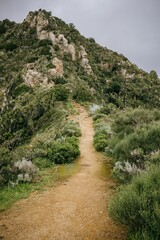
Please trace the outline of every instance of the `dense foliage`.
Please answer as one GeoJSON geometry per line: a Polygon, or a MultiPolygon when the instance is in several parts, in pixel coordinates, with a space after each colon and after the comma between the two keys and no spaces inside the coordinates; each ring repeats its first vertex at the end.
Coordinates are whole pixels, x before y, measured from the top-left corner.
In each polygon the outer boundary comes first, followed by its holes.
{"type": "Polygon", "coordinates": [[[128,239],[135,240],[143,239],[147,240],[159,239],[160,235],[159,226],[159,207],[160,203],[159,200],[160,196],[159,192],[160,180],[159,182],[160,170],[160,152],[159,148],[160,138],[160,114],[158,109],[154,109],[152,110],[140,108],[134,109],[126,109],[125,111],[113,110],[109,113],[110,115],[101,114],[102,108],[95,112],[93,117],[94,119],[94,124],[96,132],[94,142],[95,147],[112,157],[113,171],[112,170],[113,176],[121,185],[112,201],[111,202],[109,208],[110,216],[116,221],[126,226],[129,230],[128,239]],[[101,140],[103,135],[103,141],[101,140]]]}
{"type": "Polygon", "coordinates": [[[129,239],[136,240],[142,239],[143,240],[158,240],[160,237],[160,227],[159,229],[160,216],[159,212],[160,206],[160,194],[159,190],[160,182],[160,169],[159,164],[158,166],[149,168],[148,172],[144,172],[141,176],[134,178],[132,182],[128,185],[122,188],[117,194],[114,199],[111,203],[109,209],[110,214],[113,219],[129,227],[130,235],[129,239]]]}

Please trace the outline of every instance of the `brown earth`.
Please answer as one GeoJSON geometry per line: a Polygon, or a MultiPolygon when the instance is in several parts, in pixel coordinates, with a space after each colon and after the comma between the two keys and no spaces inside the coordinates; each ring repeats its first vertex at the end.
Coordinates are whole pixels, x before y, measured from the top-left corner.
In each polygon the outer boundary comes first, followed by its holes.
{"type": "Polygon", "coordinates": [[[102,177],[100,173],[102,168],[103,156],[95,151],[92,145],[94,132],[92,125],[92,120],[82,106],[76,105],[77,109],[81,113],[75,117],[80,124],[82,135],[80,142],[80,146],[81,154],[79,163],[81,167],[79,172],[68,180],[56,187],[50,188],[44,192],[32,194],[28,199],[25,199],[18,202],[10,209],[0,214],[0,236],[3,236],[3,240],[116,240],[125,240],[125,231],[121,228],[113,223],[107,214],[107,202],[113,194],[112,188],[114,183],[108,178],[102,177]]]}

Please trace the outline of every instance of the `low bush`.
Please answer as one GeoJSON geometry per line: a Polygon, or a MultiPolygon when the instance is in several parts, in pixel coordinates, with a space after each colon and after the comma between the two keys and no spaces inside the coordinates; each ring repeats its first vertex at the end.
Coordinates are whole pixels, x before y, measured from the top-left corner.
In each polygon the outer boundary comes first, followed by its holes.
{"type": "Polygon", "coordinates": [[[67,101],[69,96],[69,92],[66,88],[65,86],[59,84],[59,86],[58,84],[55,88],[54,94],[55,92],[55,97],[57,101],[67,101]]]}
{"type": "Polygon", "coordinates": [[[126,186],[121,188],[112,201],[109,206],[109,213],[112,218],[116,221],[127,226],[131,231],[130,238],[128,239],[136,240],[140,239],[145,240],[147,239],[152,240],[156,240],[160,239],[160,230],[159,226],[160,220],[160,194],[159,190],[160,182],[160,165],[149,168],[147,172],[142,173],[139,177],[134,178],[130,184],[126,186]]]}
{"type": "Polygon", "coordinates": [[[110,103],[109,103],[105,105],[99,110],[100,113],[105,114],[107,115],[115,112],[116,110],[116,106],[114,104],[110,103]]]}
{"type": "Polygon", "coordinates": [[[93,115],[93,120],[95,121],[102,118],[106,117],[106,115],[101,113],[100,113],[93,115]]]}
{"type": "Polygon", "coordinates": [[[117,159],[121,161],[127,160],[136,163],[134,162],[138,159],[134,156],[133,152],[136,149],[142,149],[144,155],[147,155],[154,151],[158,150],[159,149],[160,137],[160,124],[156,124],[152,125],[149,125],[147,128],[137,129],[134,133],[130,134],[123,139],[117,144],[113,150],[113,154],[116,158],[117,159]]]}
{"type": "Polygon", "coordinates": [[[20,182],[31,182],[36,174],[38,173],[38,169],[32,162],[32,161],[25,158],[22,158],[22,159],[14,163],[13,169],[15,176],[15,181],[10,181],[11,186],[12,185],[16,185],[20,182]]]}
{"type": "Polygon", "coordinates": [[[10,179],[11,179],[13,175],[12,170],[13,162],[12,157],[10,152],[7,148],[1,147],[0,150],[0,187],[1,187],[6,184],[7,184],[10,179]]]}
{"type": "Polygon", "coordinates": [[[81,131],[78,124],[76,122],[72,121],[71,122],[67,122],[69,123],[65,125],[61,132],[62,136],[70,137],[74,136],[76,137],[80,137],[81,135],[81,131]]]}
{"type": "Polygon", "coordinates": [[[117,161],[115,164],[115,165],[112,172],[113,177],[117,180],[118,180],[118,182],[123,184],[126,183],[127,183],[131,181],[133,177],[139,175],[142,171],[140,167],[133,163],[129,163],[128,161],[124,161],[124,162],[117,161]]]}
{"type": "Polygon", "coordinates": [[[105,149],[108,145],[107,136],[105,133],[98,132],[100,133],[95,134],[94,139],[94,140],[93,144],[96,150],[99,151],[105,151],[105,149]]]}
{"type": "Polygon", "coordinates": [[[108,143],[112,133],[111,134],[110,124],[109,126],[106,122],[106,115],[104,114],[96,114],[94,120],[95,120],[94,124],[95,132],[93,143],[94,146],[97,151],[100,151],[105,152],[105,150],[108,146],[108,143]]]}
{"type": "Polygon", "coordinates": [[[66,137],[53,142],[49,144],[48,149],[48,157],[53,163],[58,164],[70,163],[74,161],[80,154],[79,146],[78,141],[79,140],[75,137],[66,137]]]}
{"type": "Polygon", "coordinates": [[[89,101],[93,100],[93,95],[91,90],[87,83],[84,80],[83,82],[79,82],[76,87],[73,93],[73,99],[79,102],[88,102],[86,101],[91,102],[89,101]]]}
{"type": "Polygon", "coordinates": [[[115,119],[112,125],[112,130],[121,138],[122,138],[129,134],[134,132],[136,128],[141,128],[152,122],[159,120],[160,120],[160,113],[158,110],[154,110],[140,109],[137,108],[137,109],[127,111],[122,113],[123,112],[116,114],[115,119]]]}

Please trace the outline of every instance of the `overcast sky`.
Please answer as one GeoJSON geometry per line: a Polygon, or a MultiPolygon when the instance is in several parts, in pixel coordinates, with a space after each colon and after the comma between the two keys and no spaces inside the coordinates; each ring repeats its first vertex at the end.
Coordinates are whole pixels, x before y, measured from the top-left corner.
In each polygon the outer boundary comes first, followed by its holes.
{"type": "Polygon", "coordinates": [[[73,23],[80,32],[82,34],[87,37],[93,37],[98,43],[126,56],[131,61],[146,71],[156,70],[159,76],[160,74],[160,0],[0,0],[0,21],[7,18],[21,23],[28,13],[28,12],[40,9],[45,9],[52,12],[52,15],[59,17],[68,23],[73,23]]]}

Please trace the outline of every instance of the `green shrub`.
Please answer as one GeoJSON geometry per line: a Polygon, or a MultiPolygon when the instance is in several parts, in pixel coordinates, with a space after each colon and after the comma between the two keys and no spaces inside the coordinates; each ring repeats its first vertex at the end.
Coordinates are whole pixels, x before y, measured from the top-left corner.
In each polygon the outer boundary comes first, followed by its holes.
{"type": "Polygon", "coordinates": [[[57,101],[64,101],[68,100],[69,95],[69,91],[67,90],[65,86],[61,85],[59,85],[55,87],[55,97],[57,101]]]}
{"type": "Polygon", "coordinates": [[[149,239],[151,240],[160,239],[160,230],[159,226],[160,220],[160,193],[159,189],[160,183],[160,165],[155,167],[151,167],[147,172],[145,172],[138,177],[134,178],[130,184],[120,189],[120,190],[116,195],[110,204],[109,209],[109,213],[112,218],[116,221],[127,226],[132,232],[130,239],[134,240],[139,239],[145,239],[143,240],[149,239]]]}
{"type": "Polygon", "coordinates": [[[74,136],[76,137],[80,137],[81,135],[81,131],[77,123],[72,121],[73,122],[70,122],[64,126],[63,130],[62,128],[62,133],[61,131],[62,136],[70,137],[74,136]]]}
{"type": "Polygon", "coordinates": [[[75,99],[77,101],[82,102],[91,101],[93,98],[92,93],[88,85],[84,82],[84,85],[82,81],[82,83],[79,83],[79,85],[77,85],[75,90],[73,94],[73,99],[75,99]]]}
{"type": "Polygon", "coordinates": [[[73,137],[71,137],[63,140],[63,139],[59,141],[55,141],[51,143],[51,144],[48,148],[48,158],[53,162],[56,164],[60,164],[69,163],[73,162],[80,154],[80,152],[77,138],[73,137]]]}
{"type": "Polygon", "coordinates": [[[138,129],[133,133],[127,136],[117,144],[113,150],[114,155],[117,159],[122,160],[129,160],[133,162],[135,162],[135,159],[133,158],[133,154],[132,154],[135,149],[142,149],[144,153],[144,155],[148,155],[149,154],[153,151],[155,151],[159,149],[160,137],[160,125],[158,124],[153,124],[155,125],[151,125],[146,128],[138,129]]]}
{"type": "Polygon", "coordinates": [[[94,122],[95,121],[102,118],[106,117],[106,115],[101,113],[97,113],[99,114],[95,114],[93,117],[94,122]]]}
{"type": "Polygon", "coordinates": [[[122,138],[127,135],[134,132],[136,128],[141,128],[146,125],[154,121],[160,120],[160,112],[157,110],[138,109],[135,109],[130,111],[118,113],[115,118],[115,120],[112,125],[112,130],[121,138],[122,138]]]}
{"type": "Polygon", "coordinates": [[[45,47],[51,45],[52,45],[52,44],[51,40],[47,39],[41,39],[43,40],[38,40],[37,45],[37,47],[45,47]]]}
{"type": "Polygon", "coordinates": [[[7,51],[11,51],[15,50],[18,46],[16,42],[7,42],[5,45],[6,52],[7,51]]]}
{"type": "Polygon", "coordinates": [[[98,133],[94,136],[94,140],[93,144],[96,150],[99,151],[105,151],[105,149],[108,145],[107,135],[103,133],[100,132],[98,133]]]}
{"type": "Polygon", "coordinates": [[[11,94],[13,98],[17,98],[16,97],[27,92],[32,93],[33,92],[32,88],[24,84],[20,84],[22,85],[19,85],[13,89],[11,90],[10,94],[11,94]]]}
{"type": "Polygon", "coordinates": [[[57,77],[53,79],[53,82],[56,84],[66,84],[67,82],[67,80],[63,77],[57,77]]]}
{"type": "Polygon", "coordinates": [[[8,182],[12,177],[13,173],[12,170],[13,162],[10,151],[6,148],[2,147],[0,149],[0,186],[2,186],[8,183],[8,182]]]}
{"type": "Polygon", "coordinates": [[[108,104],[104,106],[101,108],[100,108],[99,112],[103,114],[107,114],[107,115],[111,113],[116,111],[116,106],[114,104],[110,103],[108,103],[108,104]]]}

